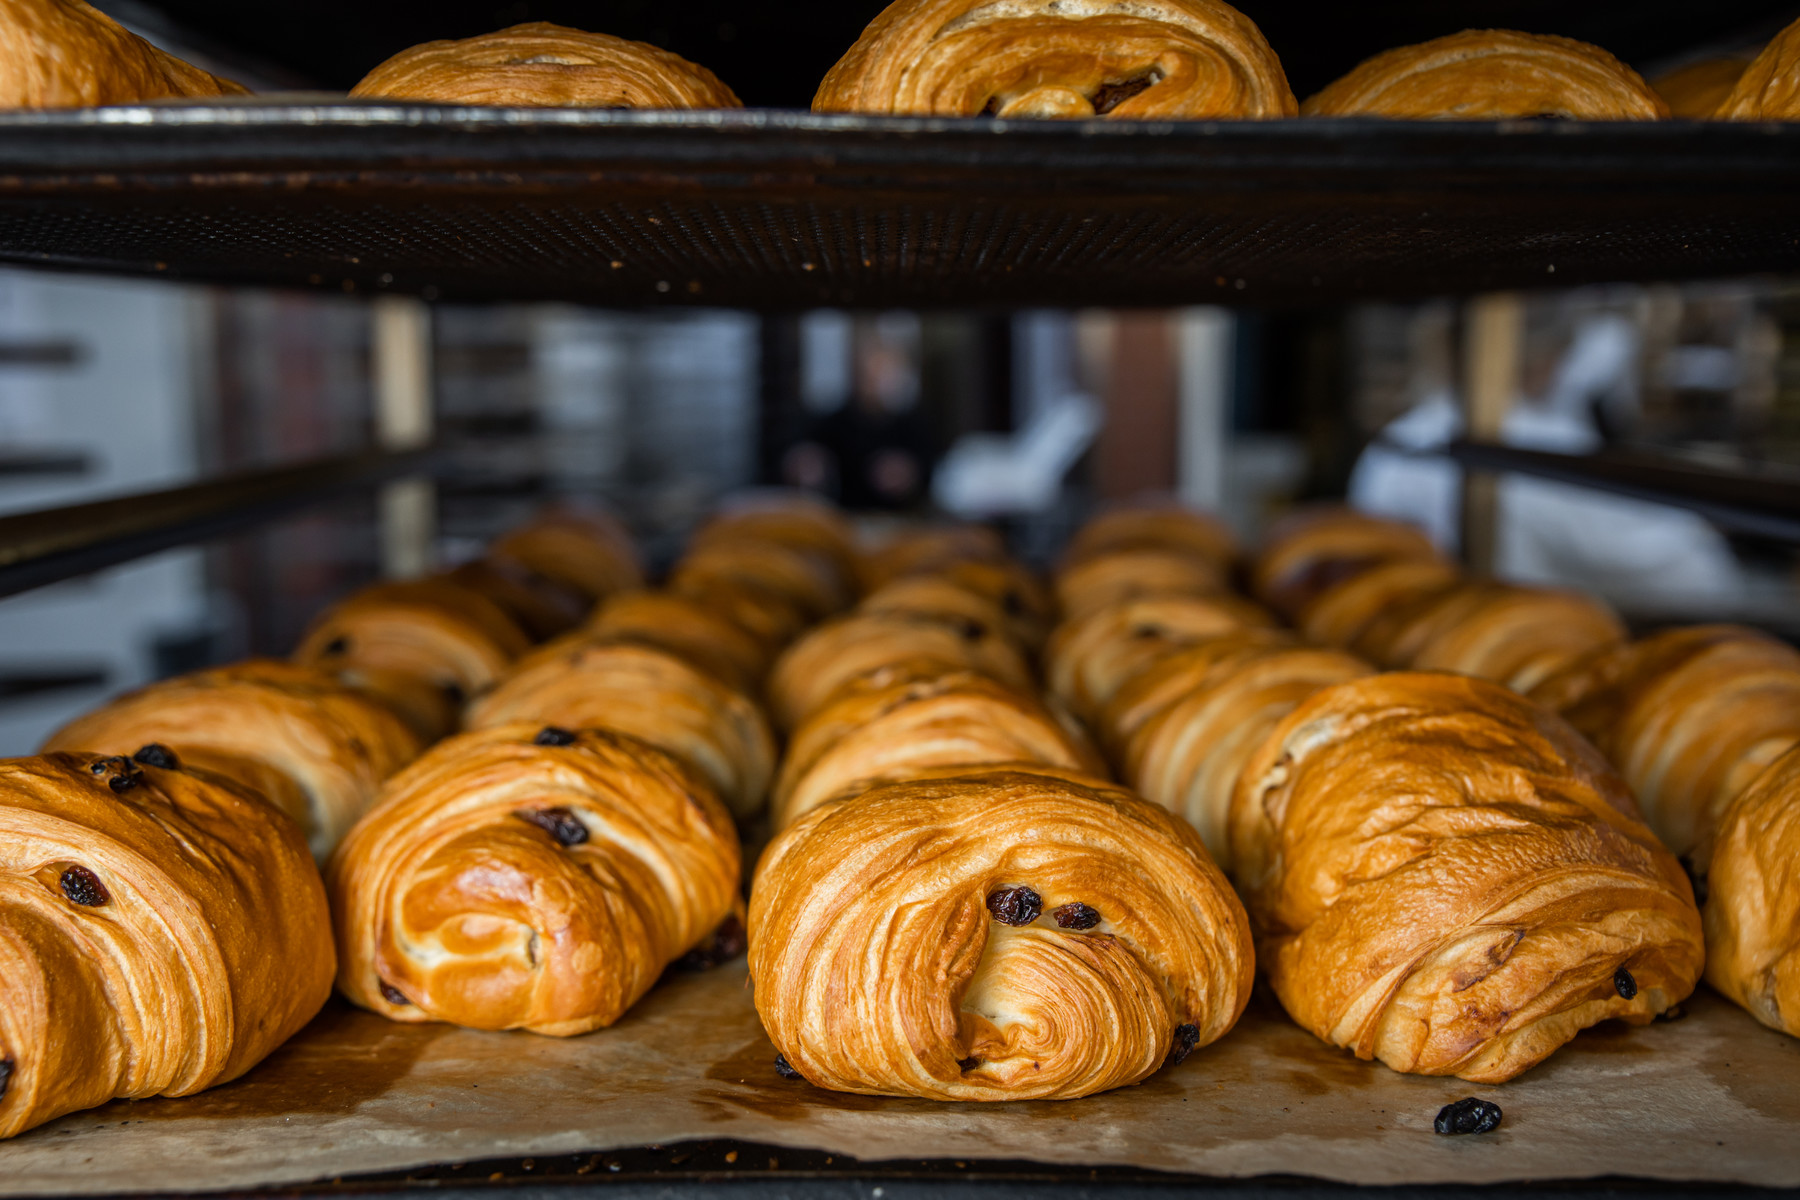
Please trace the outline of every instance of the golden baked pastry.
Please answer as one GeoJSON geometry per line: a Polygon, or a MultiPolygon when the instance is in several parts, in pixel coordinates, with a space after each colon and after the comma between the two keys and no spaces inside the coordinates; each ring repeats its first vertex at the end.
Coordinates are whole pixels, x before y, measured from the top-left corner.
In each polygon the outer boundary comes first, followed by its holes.
{"type": "Polygon", "coordinates": [[[1041,650],[1055,620],[1055,603],[1045,585],[1030,569],[1013,560],[960,560],[931,566],[924,572],[974,592],[1000,607],[1015,641],[1033,652],[1041,650]]]}
{"type": "Polygon", "coordinates": [[[152,742],[169,747],[182,764],[214,772],[258,791],[297,822],[317,857],[323,858],[373,802],[384,780],[419,755],[422,741],[390,709],[313,668],[272,660],[252,660],[163,681],[120,697],[62,727],[44,743],[43,752],[62,750],[131,755],[152,742]]]}
{"type": "Polygon", "coordinates": [[[1298,110],[1280,62],[1253,22],[1219,0],[898,0],[882,12],[826,77],[813,101],[813,111],[1020,118],[1196,119],[1287,117],[1298,110]]]}
{"type": "Polygon", "coordinates": [[[1320,594],[1374,567],[1400,560],[1435,560],[1441,557],[1426,534],[1416,527],[1336,507],[1306,509],[1277,523],[1270,531],[1262,551],[1253,562],[1250,587],[1255,598],[1289,619],[1296,619],[1320,594]]]}
{"type": "Polygon", "coordinates": [[[916,670],[903,663],[854,679],[794,732],[770,801],[772,825],[778,830],[833,797],[879,784],[917,777],[925,768],[1031,763],[1068,768],[1096,777],[1106,770],[1091,746],[1031,697],[971,671],[944,674],[928,662],[916,670]]]}
{"type": "Polygon", "coordinates": [[[599,641],[577,634],[549,644],[522,659],[495,688],[470,706],[465,722],[469,729],[487,729],[517,721],[575,729],[605,729],[637,737],[685,762],[716,788],[734,815],[747,818],[762,805],[774,769],[775,747],[762,713],[747,696],[676,655],[647,646],[599,641]]]}
{"type": "Polygon", "coordinates": [[[443,576],[451,582],[480,593],[499,607],[534,641],[541,642],[568,632],[582,623],[590,608],[583,595],[527,570],[508,560],[479,559],[463,564],[443,576]]]}
{"type": "Polygon", "coordinates": [[[771,502],[744,504],[717,514],[695,533],[689,546],[696,547],[717,542],[771,542],[828,559],[846,588],[854,589],[862,566],[853,529],[842,515],[826,503],[808,498],[783,496],[771,502]]]}
{"type": "Polygon", "coordinates": [[[679,565],[666,584],[669,593],[694,602],[719,615],[755,639],[769,658],[794,639],[811,621],[797,602],[756,582],[705,572],[684,574],[679,565]]]}
{"type": "Polygon", "coordinates": [[[971,524],[947,524],[910,528],[889,538],[862,557],[863,590],[870,592],[903,575],[935,571],[958,562],[1006,562],[1007,558],[1005,542],[995,530],[987,526],[971,524]]]}
{"type": "Polygon", "coordinates": [[[1029,644],[1019,639],[1016,624],[1004,610],[983,595],[966,587],[943,575],[921,574],[900,577],[871,592],[857,607],[857,612],[921,617],[942,622],[972,621],[1002,631],[1022,650],[1030,649],[1029,644]]]}
{"type": "Polygon", "coordinates": [[[477,37],[423,43],[403,51],[377,66],[351,90],[351,97],[489,106],[610,108],[615,109],[713,109],[742,107],[737,97],[707,69],[650,44],[534,21],[477,37]]]}
{"type": "Polygon", "coordinates": [[[187,1096],[241,1076],[306,1024],[329,997],[335,960],[324,891],[299,829],[270,804],[227,779],[200,770],[154,765],[171,759],[153,749],[138,760],[62,752],[0,761],[0,1057],[6,1067],[0,1094],[0,1138],[118,1097],[187,1096]]]}
{"type": "Polygon", "coordinates": [[[1747,57],[1714,57],[1699,60],[1660,75],[1650,81],[1652,87],[1668,106],[1672,118],[1702,120],[1713,117],[1730,95],[1751,64],[1747,57]]]}
{"type": "Polygon", "coordinates": [[[1421,602],[1427,595],[1441,594],[1463,581],[1458,566],[1442,558],[1403,559],[1375,566],[1329,587],[1313,596],[1296,616],[1296,624],[1310,641],[1345,648],[1359,643],[1371,625],[1382,616],[1421,602]]]}
{"type": "Polygon", "coordinates": [[[778,728],[792,730],[818,710],[848,681],[880,668],[918,660],[938,662],[943,671],[974,670],[1028,696],[1036,691],[1029,666],[1002,628],[963,617],[947,620],[916,614],[859,612],[822,624],[799,639],[777,660],[767,682],[771,713],[778,728]]]}
{"type": "Polygon", "coordinates": [[[1254,966],[1243,910],[1194,833],[1179,820],[1113,785],[1061,775],[999,769],[880,787],[812,810],[775,839],[758,866],[749,913],[750,962],[756,1005],[767,1032],[789,1065],[816,1086],[842,1091],[960,1100],[1072,1098],[1134,1083],[1228,1032],[1248,1000],[1254,966]]]}
{"type": "Polygon", "coordinates": [[[1493,679],[1523,692],[1585,654],[1625,640],[1625,629],[1611,609],[1599,600],[1580,593],[1505,585],[1482,581],[1468,581],[1441,591],[1423,591],[1414,601],[1397,603],[1382,614],[1352,643],[1356,651],[1388,668],[1453,671],[1493,679]]]}
{"type": "Polygon", "coordinates": [[[1372,667],[1343,651],[1300,645],[1284,639],[1237,635],[1201,642],[1164,657],[1121,687],[1099,722],[1115,748],[1122,778],[1151,801],[1185,818],[1194,827],[1228,876],[1235,872],[1228,832],[1232,798],[1245,765],[1274,728],[1297,705],[1321,689],[1372,674],[1372,667]]]}
{"type": "Polygon", "coordinates": [[[623,524],[605,512],[571,506],[557,506],[540,513],[532,521],[492,542],[486,555],[491,560],[510,561],[527,570],[578,592],[591,607],[609,596],[644,586],[644,574],[637,550],[623,524]]]}
{"type": "Polygon", "coordinates": [[[1062,568],[1054,579],[1055,592],[1064,622],[1075,622],[1096,611],[1127,600],[1159,596],[1213,596],[1227,591],[1225,576],[1213,564],[1182,551],[1148,548],[1115,550],[1097,554],[1062,568]]]}
{"type": "Polygon", "coordinates": [[[666,591],[648,590],[620,594],[605,602],[582,634],[586,640],[635,642],[665,650],[711,673],[745,694],[756,694],[769,663],[770,653],[754,636],[698,601],[666,591]]]}
{"type": "Polygon", "coordinates": [[[669,964],[706,938],[733,910],[740,877],[739,847],[733,821],[705,783],[676,759],[637,739],[608,731],[563,729],[516,723],[460,735],[438,745],[390,783],[378,807],[352,831],[330,863],[327,879],[341,948],[339,987],[354,1003],[399,1021],[441,1021],[482,1029],[524,1029],[559,1037],[611,1025],[650,988],[669,964]]]}
{"type": "Polygon", "coordinates": [[[1206,596],[1176,595],[1129,599],[1094,610],[1079,619],[1067,621],[1054,631],[1045,651],[1045,674],[1049,690],[1079,717],[1091,724],[1119,687],[1137,673],[1173,650],[1242,627],[1272,627],[1275,621],[1256,605],[1229,594],[1206,596]]]}
{"type": "Polygon", "coordinates": [[[1228,573],[1237,561],[1239,552],[1235,537],[1224,523],[1215,518],[1173,503],[1138,503],[1113,508],[1089,520],[1072,538],[1064,554],[1065,565],[1112,551],[1150,548],[1187,552],[1212,564],[1222,573],[1228,573]]]}
{"type": "Polygon", "coordinates": [[[1635,71],[1601,48],[1565,37],[1500,30],[1468,30],[1419,44],[1397,48],[1372,57],[1301,105],[1303,116],[1362,116],[1472,120],[1545,117],[1585,120],[1654,120],[1668,117],[1668,106],[1635,71]]]}
{"type": "Polygon", "coordinates": [[[1800,740],[1800,651],[1755,630],[1729,625],[1676,628],[1580,662],[1531,693],[1536,699],[1559,708],[1614,763],[1633,789],[1649,823],[1671,849],[1704,874],[1713,830],[1722,811],[1762,770],[1800,740]]]}
{"type": "Polygon", "coordinates": [[[368,587],[331,607],[314,622],[293,656],[297,662],[330,671],[351,686],[367,691],[409,720],[423,739],[430,742],[450,732],[465,700],[491,685],[531,643],[525,633],[494,603],[476,591],[441,578],[368,587]],[[435,716],[419,692],[436,692],[444,702],[435,715],[450,714],[451,722],[433,727],[422,724],[435,716]]]}
{"type": "Polygon", "coordinates": [[[1449,674],[1395,672],[1318,691],[1287,716],[1245,767],[1229,822],[1239,885],[1256,923],[1260,964],[1291,1017],[1322,1039],[1401,1071],[1496,1084],[1531,1068],[1588,1026],[1613,1017],[1644,1024],[1691,993],[1703,966],[1700,920],[1686,874],[1641,820],[1625,786],[1590,745],[1551,713],[1493,682],[1449,674]]]}
{"type": "Polygon", "coordinates": [[[1776,36],[1744,71],[1713,116],[1717,119],[1734,120],[1788,121],[1800,119],[1800,20],[1796,20],[1776,36]]]}
{"type": "Polygon", "coordinates": [[[722,538],[694,546],[681,559],[671,576],[671,587],[679,591],[712,582],[727,582],[780,596],[796,608],[805,622],[810,623],[842,611],[853,601],[852,584],[838,574],[834,563],[827,557],[808,550],[769,541],[722,538]]]}
{"type": "Polygon", "coordinates": [[[82,0],[0,0],[0,108],[62,108],[126,104],[169,99],[205,99],[249,94],[243,85],[215,76],[162,51],[82,0]]]}
{"type": "Polygon", "coordinates": [[[1703,913],[1707,947],[1706,981],[1766,1025],[1800,1038],[1800,886],[1795,885],[1795,863],[1800,861],[1800,748],[1778,759],[1726,808],[1720,819],[1708,876],[1708,895],[1703,913]]]}

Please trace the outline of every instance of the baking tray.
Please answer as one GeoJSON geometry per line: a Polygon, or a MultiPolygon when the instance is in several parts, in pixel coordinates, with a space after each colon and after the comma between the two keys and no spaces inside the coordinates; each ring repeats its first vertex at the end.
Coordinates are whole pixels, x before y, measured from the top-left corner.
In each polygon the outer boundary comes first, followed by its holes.
{"type": "MultiPolygon", "coordinates": [[[[1499,1087],[1398,1074],[1327,1047],[1293,1025],[1262,995],[1230,1036],[1140,1085],[1080,1100],[964,1105],[830,1093],[778,1076],[739,963],[664,982],[612,1029],[569,1040],[394,1023],[335,1002],[307,1030],[243,1080],[188,1099],[122,1102],[68,1117],[0,1145],[0,1195],[37,1197],[240,1190],[382,1177],[385,1186],[531,1182],[534,1167],[578,1181],[613,1172],[659,1148],[717,1143],[762,1147],[774,1165],[740,1154],[728,1167],[758,1175],[811,1163],[816,1170],[870,1162],[935,1164],[940,1173],[1020,1175],[1029,1164],[1048,1176],[1141,1179],[1162,1172],[1221,1180],[1302,1176],[1344,1184],[1468,1186],[1611,1177],[1791,1187],[1800,1183],[1800,1042],[1767,1030],[1708,992],[1693,997],[1683,1019],[1635,1029],[1615,1024],[1589,1031],[1538,1069],[1499,1087]],[[1499,1101],[1507,1116],[1495,1134],[1458,1138],[1434,1135],[1430,1123],[1441,1105],[1473,1093],[1499,1101]]],[[[678,1151],[660,1150],[655,1161],[679,1174],[678,1151]]]]}
{"type": "Polygon", "coordinates": [[[456,300],[568,300],[605,305],[698,304],[774,309],[816,306],[1294,304],[1592,282],[1713,277],[1800,269],[1800,125],[1453,123],[1353,121],[1075,123],[824,116],[784,111],[661,113],[274,102],[0,114],[0,262],[232,283],[399,292],[456,300]]]}

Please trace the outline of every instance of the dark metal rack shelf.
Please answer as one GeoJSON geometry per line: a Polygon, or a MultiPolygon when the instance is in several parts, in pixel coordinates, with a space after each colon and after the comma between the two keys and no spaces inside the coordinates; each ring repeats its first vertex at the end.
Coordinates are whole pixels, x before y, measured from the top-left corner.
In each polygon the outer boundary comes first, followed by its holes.
{"type": "Polygon", "coordinates": [[[771,309],[817,306],[1316,304],[1361,296],[1466,293],[1497,288],[1800,270],[1800,126],[1512,122],[1472,124],[1361,121],[1048,123],[827,116],[781,111],[686,113],[485,109],[407,105],[276,103],[0,114],[0,261],[160,277],[476,300],[560,299],[610,305],[699,304],[771,309]]]}

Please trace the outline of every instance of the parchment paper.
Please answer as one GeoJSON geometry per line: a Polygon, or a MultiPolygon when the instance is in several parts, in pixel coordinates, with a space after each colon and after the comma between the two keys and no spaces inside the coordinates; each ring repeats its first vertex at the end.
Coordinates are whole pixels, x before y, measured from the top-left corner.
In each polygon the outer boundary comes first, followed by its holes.
{"type": "Polygon", "coordinates": [[[1404,1076],[1323,1046],[1260,997],[1231,1036],[1139,1086],[1078,1101],[967,1105],[835,1095],[777,1076],[740,963],[663,984],[613,1029],[569,1041],[395,1023],[335,1003],[308,1030],[243,1080],[190,1099],[123,1102],[67,1118],[0,1145],[0,1195],[170,1191],[280,1184],[494,1157],[597,1151],[698,1138],[731,1138],[880,1159],[903,1157],[1021,1159],[1090,1165],[1119,1164],[1222,1176],[1292,1173],[1356,1183],[1489,1182],[1616,1175],[1800,1185],[1800,1043],[1765,1029],[1709,992],[1693,997],[1684,1019],[1635,1030],[1616,1025],[1591,1030],[1542,1066],[1506,1086],[1404,1076]],[[1500,1102],[1506,1119],[1496,1134],[1456,1138],[1434,1135],[1430,1124],[1441,1104],[1473,1094],[1500,1102]]]}

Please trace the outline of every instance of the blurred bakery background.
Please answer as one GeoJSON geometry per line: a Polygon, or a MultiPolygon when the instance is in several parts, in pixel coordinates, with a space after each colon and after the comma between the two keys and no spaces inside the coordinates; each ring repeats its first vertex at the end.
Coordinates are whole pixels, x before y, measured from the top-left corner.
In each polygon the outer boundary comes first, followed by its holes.
{"type": "MultiPolygon", "coordinates": [[[[412,396],[411,434],[442,448],[430,493],[355,495],[256,528],[0,599],[0,754],[28,753],[52,729],[113,691],[217,661],[288,650],[323,603],[376,576],[461,560],[550,498],[575,495],[609,502],[663,560],[721,496],[755,486],[799,487],[834,497],[873,525],[919,514],[997,522],[1024,556],[1045,563],[1097,502],[1164,491],[1224,515],[1246,540],[1295,504],[1333,498],[1421,524],[1445,547],[1506,579],[1577,586],[1606,596],[1635,624],[1734,619],[1800,637],[1800,553],[1771,530],[1552,479],[1510,473],[1475,488],[1443,448],[1470,434],[1524,450],[1580,455],[1605,451],[1800,485],[1800,282],[1768,277],[1299,309],[812,311],[770,314],[700,308],[617,311],[538,303],[481,306],[338,294],[239,289],[0,269],[0,517],[395,444],[393,393],[412,396]],[[383,543],[382,505],[409,504],[411,545],[383,543]]],[[[525,19],[561,19],[659,43],[714,66],[753,105],[794,106],[880,3],[842,4],[816,25],[732,4],[446,2],[423,17],[406,6],[228,5],[212,0],[112,1],[98,6],[182,55],[268,88],[342,88],[391,51],[429,36],[463,36],[525,19]]],[[[1484,22],[1479,3],[1439,15],[1397,2],[1360,15],[1341,6],[1243,3],[1284,55],[1301,95],[1373,49],[1484,22]],[[1313,36],[1284,40],[1284,23],[1305,20],[1313,36]]],[[[1633,45],[1612,27],[1603,41],[1648,73],[1728,60],[1792,18],[1790,6],[1727,0],[1713,6],[1714,41],[1672,35],[1676,5],[1649,0],[1633,45]]],[[[1514,26],[1598,38],[1567,5],[1498,4],[1514,26]]]]}

